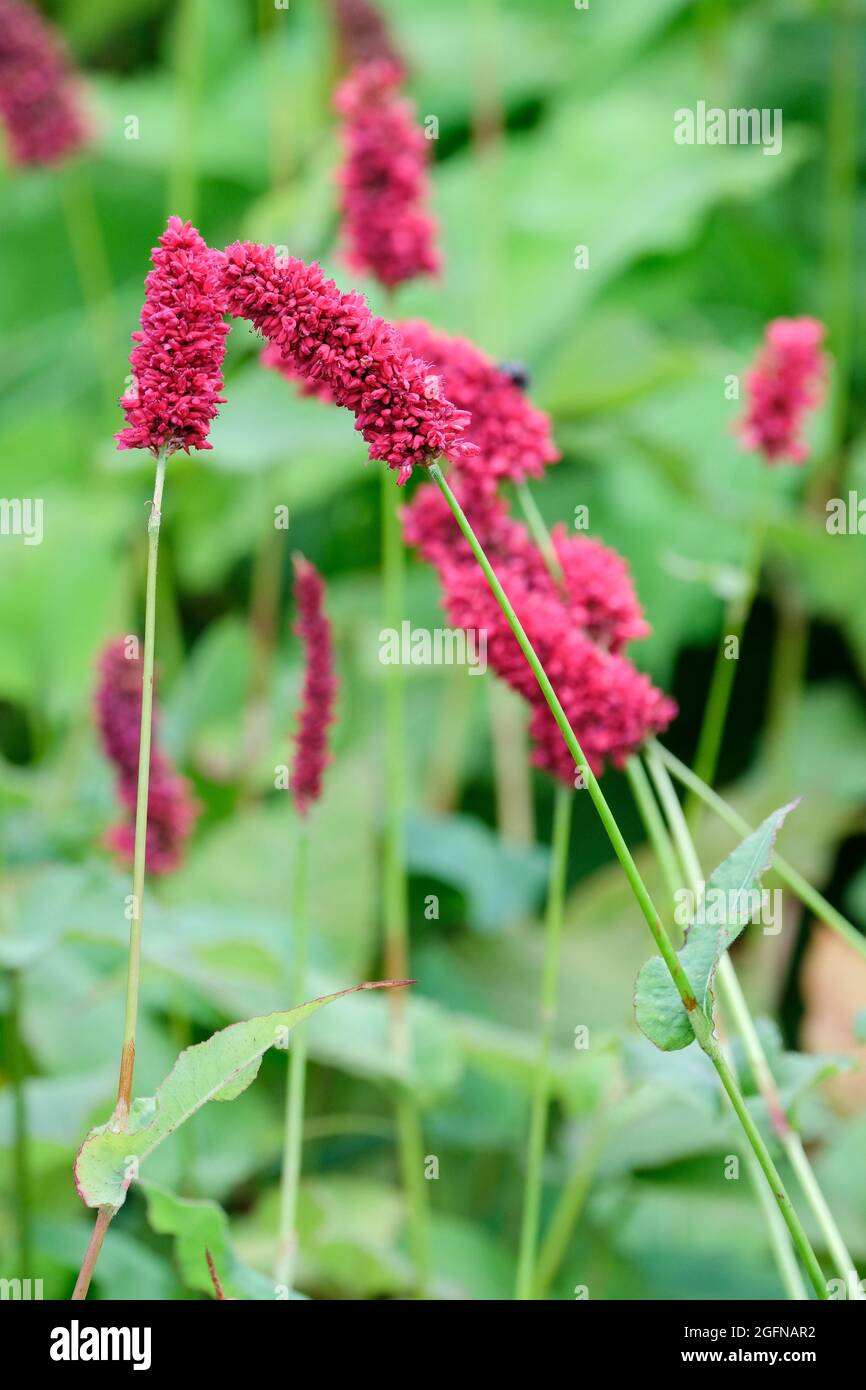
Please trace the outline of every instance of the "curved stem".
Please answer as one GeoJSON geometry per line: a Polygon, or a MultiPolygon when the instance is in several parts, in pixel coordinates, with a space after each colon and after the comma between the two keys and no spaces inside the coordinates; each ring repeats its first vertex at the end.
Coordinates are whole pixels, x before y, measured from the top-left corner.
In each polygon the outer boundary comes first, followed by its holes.
{"type": "MultiPolygon", "coordinates": [[[[291,1040],[287,1069],[287,1081],[277,1258],[275,1266],[275,1283],[292,1291],[297,1254],[297,1208],[302,1159],[306,1065],[306,1041],[304,1028],[294,1029],[291,1040]]],[[[298,831],[294,872],[293,913],[293,961],[291,997],[301,1002],[305,995],[309,934],[308,894],[309,836],[306,821],[302,818],[298,831]]]]}
{"type": "Polygon", "coordinates": [[[712,1022],[701,1009],[678,956],[662,925],[649,893],[607,802],[573,731],[563,708],[498,578],[461,507],[437,463],[432,463],[429,471],[446,500],[484,575],[532,671],[587,788],[659,951],[679,993],[698,1042],[713,1064],[767,1180],[770,1184],[795,1243],[799,1249],[818,1297],[825,1300],[828,1296],[826,1281],[776,1167],[714,1036],[712,1022]]]}
{"type": "Polygon", "coordinates": [[[527,1152],[523,1207],[515,1298],[525,1301],[533,1297],[535,1251],[538,1233],[542,1184],[542,1169],[546,1140],[550,1082],[549,1065],[555,1016],[561,935],[567,879],[568,855],[573,799],[572,788],[560,785],[556,789],[551,847],[551,859],[546,918],[544,963],[540,1002],[539,1052],[533,1085],[527,1152]]]}
{"type": "Polygon", "coordinates": [[[544,1298],[564,1258],[575,1227],[583,1210],[610,1128],[610,1114],[603,1104],[595,1116],[590,1135],[556,1203],[542,1241],[537,1261],[533,1294],[534,1298],[540,1300],[544,1298]]]}
{"type": "MultiPolygon", "coordinates": [[[[866,938],[803,877],[782,855],[774,850],[771,867],[804,905],[862,955],[866,958],[866,938]]],[[[743,837],[753,832],[754,827],[710,787],[705,786],[683,762],[656,740],[651,740],[648,745],[677,780],[692,791],[725,823],[743,837]]]]}
{"type": "MultiPolygon", "coordinates": [[[[738,665],[740,645],[758,587],[767,527],[768,498],[765,493],[761,500],[752,531],[742,591],[730,599],[726,607],[721,637],[717,650],[716,659],[700,732],[694,766],[695,775],[710,786],[714,781],[738,665]],[[728,642],[736,640],[736,657],[728,654],[728,642]]],[[[698,797],[690,796],[687,800],[685,810],[687,821],[693,828],[697,827],[703,804],[698,797]]]]}

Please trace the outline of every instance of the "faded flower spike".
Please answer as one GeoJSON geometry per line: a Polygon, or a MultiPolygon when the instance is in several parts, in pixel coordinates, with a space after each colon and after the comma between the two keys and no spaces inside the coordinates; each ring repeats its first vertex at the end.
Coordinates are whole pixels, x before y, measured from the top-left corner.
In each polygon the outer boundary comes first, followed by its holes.
{"type": "Polygon", "coordinates": [[[82,147],[88,134],[81,109],[81,83],[74,71],[60,35],[35,11],[17,0],[0,0],[0,116],[7,130],[11,156],[17,165],[54,165],[82,147]]]}
{"type": "Polygon", "coordinates": [[[356,414],[356,428],[368,443],[369,459],[383,461],[398,472],[398,484],[405,483],[416,466],[425,466],[441,455],[457,463],[476,451],[465,433],[470,417],[442,395],[439,381],[414,357],[393,325],[372,315],[363,296],[356,292],[343,293],[315,262],[311,266],[293,257],[277,258],[274,247],[237,242],[226,249],[224,267],[228,313],[247,319],[280,350],[286,374],[321,394],[327,387],[334,402],[356,414]]]}
{"type": "Polygon", "coordinates": [[[135,378],[121,402],[128,424],[116,437],[119,449],[146,448],[156,453],[211,449],[207,434],[222,402],[222,369],[228,325],[223,322],[222,254],[211,250],[193,226],[173,215],[152,254],[153,268],[145,279],[146,296],[141,315],[141,328],[131,335],[136,344],[129,358],[135,378]]]}
{"type": "Polygon", "coordinates": [[[767,326],[763,348],[746,381],[749,404],[746,415],[739,425],[740,440],[745,448],[762,452],[768,464],[775,464],[786,460],[796,463],[803,463],[808,456],[808,447],[801,437],[806,415],[821,404],[826,377],[826,360],[821,348],[826,329],[818,319],[804,316],[797,318],[776,318],[767,326]]]}
{"type": "Polygon", "coordinates": [[[413,104],[398,94],[403,72],[397,64],[379,60],[356,68],[335,93],[335,108],[343,115],[344,163],[340,171],[342,227],[345,260],[350,270],[370,274],[389,289],[422,274],[435,274],[441,266],[436,244],[436,223],[426,210],[429,194],[427,171],[429,143],[416,123],[413,104]]]}
{"type": "Polygon", "coordinates": [[[295,575],[294,592],[297,611],[296,631],[303,643],[305,652],[305,669],[296,736],[296,753],[290,779],[290,787],[298,812],[304,815],[321,794],[323,772],[329,761],[328,730],[335,720],[334,706],[338,687],[334,666],[331,623],[324,610],[325,583],[314,567],[301,554],[293,557],[295,575]]]}
{"type": "MultiPolygon", "coordinates": [[[[109,831],[106,842],[128,863],[133,860],[140,738],[143,669],[137,639],[120,638],[108,644],[100,659],[100,681],[95,702],[96,715],[105,753],[117,770],[119,799],[130,817],[109,831]]],[[[185,842],[193,830],[199,811],[187,780],[174,771],[166,757],[156,748],[154,740],[151,750],[146,846],[146,866],[149,873],[162,874],[175,870],[181,862],[185,842]]]]}

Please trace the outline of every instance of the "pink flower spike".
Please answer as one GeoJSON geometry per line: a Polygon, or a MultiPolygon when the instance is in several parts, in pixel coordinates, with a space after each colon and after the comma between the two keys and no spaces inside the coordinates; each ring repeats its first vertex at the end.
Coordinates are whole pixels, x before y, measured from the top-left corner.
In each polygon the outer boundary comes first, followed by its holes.
{"type": "Polygon", "coordinates": [[[132,386],[120,402],[128,424],[116,437],[119,449],[146,448],[155,453],[211,449],[208,437],[210,426],[225,398],[219,394],[223,386],[222,369],[228,325],[224,323],[223,255],[209,248],[194,227],[173,215],[152,254],[153,268],[146,278],[140,330],[131,334],[135,345],[129,359],[135,373],[132,386]]]}
{"type": "Polygon", "coordinates": [[[466,437],[477,446],[478,452],[461,461],[460,476],[477,487],[494,488],[503,480],[519,482],[531,477],[540,477],[547,466],[561,457],[553,440],[551,418],[531,404],[515,379],[515,373],[494,363],[470,341],[434,329],[422,321],[408,321],[398,325],[398,331],[411,352],[441,376],[443,391],[456,406],[471,416],[466,437]]]}
{"type": "Polygon", "coordinates": [[[334,667],[331,623],[324,611],[325,584],[316,570],[303,556],[296,554],[293,558],[295,573],[294,591],[297,610],[296,631],[301,638],[305,649],[305,670],[296,736],[296,752],[289,785],[298,811],[303,816],[321,795],[323,772],[329,761],[327,730],[335,721],[334,705],[338,688],[334,667]]]}
{"type": "Polygon", "coordinates": [[[400,66],[390,61],[376,61],[357,67],[337,90],[334,105],[344,118],[344,163],[339,175],[345,261],[350,270],[372,275],[388,289],[420,275],[438,273],[441,259],[436,248],[436,223],[426,210],[429,197],[427,167],[430,144],[416,122],[413,104],[397,95],[403,74],[400,66]]]}
{"type": "Polygon", "coordinates": [[[7,130],[12,158],[17,165],[55,165],[85,145],[88,133],[81,109],[80,89],[82,84],[74,71],[61,36],[34,10],[17,0],[0,0],[0,116],[7,130]]]}
{"type": "Polygon", "coordinates": [[[826,375],[826,359],[821,347],[826,329],[819,320],[804,316],[797,318],[776,318],[767,326],[763,348],[746,380],[749,407],[737,429],[744,449],[762,452],[767,463],[773,465],[786,459],[797,464],[805,462],[809,450],[801,437],[806,415],[819,406],[823,398],[826,375]]]}
{"type": "MultiPolygon", "coordinates": [[[[127,814],[126,819],[108,832],[107,843],[127,862],[132,862],[134,849],[143,671],[139,654],[127,654],[128,639],[122,638],[109,643],[100,657],[100,681],[95,700],[95,710],[104,750],[117,772],[119,798],[127,814]]],[[[156,745],[156,714],[154,710],[154,733],[152,738],[146,842],[146,867],[151,874],[163,874],[177,868],[182,860],[184,843],[193,830],[200,811],[186,779],[176,773],[156,745]]]]}
{"type": "Polygon", "coordinates": [[[425,466],[441,455],[456,463],[476,450],[464,435],[470,418],[442,395],[439,381],[414,357],[392,325],[371,314],[362,294],[341,292],[316,263],[308,265],[294,257],[277,257],[273,247],[236,242],[225,250],[224,275],[228,313],[249,320],[277,348],[284,372],[316,388],[316,395],[327,387],[336,404],[354,412],[357,429],[368,443],[368,458],[385,462],[398,473],[398,485],[406,482],[415,466],[425,466]]]}
{"type": "Polygon", "coordinates": [[[383,16],[370,0],[331,0],[331,6],[334,16],[342,66],[347,69],[382,58],[402,68],[404,64],[393,43],[383,16]]]}

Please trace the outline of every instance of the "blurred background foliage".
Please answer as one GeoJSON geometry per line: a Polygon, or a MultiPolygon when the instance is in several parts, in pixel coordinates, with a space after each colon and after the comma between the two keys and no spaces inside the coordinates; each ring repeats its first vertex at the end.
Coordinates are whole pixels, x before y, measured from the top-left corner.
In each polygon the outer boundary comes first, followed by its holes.
{"type": "MultiPolygon", "coordinates": [[[[727,590],[735,582],[761,492],[772,493],[768,559],[741,658],[720,773],[731,800],[752,819],[802,793],[782,839],[784,854],[866,927],[865,547],[862,537],[826,534],[823,497],[866,487],[862,243],[866,44],[854,0],[666,0],[575,9],[559,0],[382,3],[405,54],[420,118],[437,117],[434,181],[447,267],[441,282],[407,287],[389,309],[374,286],[361,284],[379,311],[426,318],[532,370],[532,398],[552,412],[564,457],[535,492],[550,522],[588,506],[591,532],[627,556],[654,632],[634,655],[682,706],[668,743],[692,758],[727,590]],[[814,423],[812,468],[769,473],[735,444],[725,377],[742,373],[772,315],[824,316],[835,358],[831,400],[814,423]],[[672,141],[673,110],[698,102],[783,109],[784,149],[681,147],[672,141]]],[[[246,236],[279,243],[349,282],[335,254],[337,139],[329,101],[337,69],[325,4],[294,0],[286,12],[248,1],[58,0],[46,6],[87,74],[96,141],[86,160],[60,171],[0,171],[0,443],[4,495],[44,498],[43,545],[0,542],[0,811],[3,1007],[11,1018],[17,988],[36,1201],[33,1265],[49,1296],[68,1296],[91,1224],[70,1182],[75,1147],[112,1104],[125,972],[127,880],[99,844],[115,810],[112,775],[100,753],[90,714],[97,653],[106,639],[140,625],[149,458],[115,453],[112,439],[149,253],[169,211],[192,218],[213,246],[246,236]]],[[[239,325],[230,336],[225,407],[208,454],[171,462],[164,514],[158,642],[163,741],[193,781],[205,811],[182,871],[152,888],[144,935],[145,971],[136,1090],[151,1093],[180,1047],[230,1020],[287,1005],[294,814],[273,785],[273,766],[287,760],[300,674],[291,624],[289,551],[300,548],[327,576],[342,686],[335,756],[313,836],[314,993],[377,975],[381,962],[378,894],[381,808],[378,481],[348,416],[300,398],[258,364],[255,339],[239,325]],[[277,652],[263,683],[268,737],[247,766],[243,733],[260,667],[248,617],[251,600],[266,624],[276,615],[277,652]],[[275,504],[290,507],[290,538],[278,552],[268,543],[275,504]]],[[[498,835],[490,731],[491,684],[428,667],[409,671],[414,1077],[440,1179],[432,1184],[434,1293],[449,1299],[511,1296],[536,1017],[552,785],[534,777],[535,841],[515,844],[498,835]],[[443,811],[438,777],[447,731],[465,719],[456,799],[443,811]]],[[[562,1298],[584,1283],[594,1298],[760,1298],[781,1292],[749,1187],[721,1177],[735,1135],[700,1054],[660,1055],[639,1037],[631,1016],[632,979],[651,949],[589,802],[576,798],[544,1212],[581,1163],[589,1194],[552,1292],[562,1298]]],[[[283,1093],[281,1058],[266,1056],[260,1080],[231,1107],[208,1107],[156,1155],[111,1229],[94,1283],[95,1296],[180,1299],[210,1293],[202,1246],[209,1244],[237,1297],[270,1297],[283,1093]]],[[[386,1000],[362,994],[313,1019],[299,1287],[318,1297],[385,1297],[412,1290],[403,1201],[395,1168],[386,1000]]],[[[866,1003],[864,963],[788,903],[780,937],[750,936],[738,949],[753,1004],[779,1021],[774,1043],[828,1194],[857,1257],[866,1260],[866,1082],[831,1059],[857,1055],[853,1020],[866,1003]]],[[[0,1092],[0,1274],[14,1273],[13,1104],[8,1084],[0,1092]]],[[[439,623],[436,577],[413,562],[407,615],[417,627],[439,623]]],[[[633,845],[642,835],[623,779],[609,772],[604,787],[633,845]]],[[[705,817],[699,849],[707,865],[729,852],[731,833],[705,817]]],[[[8,1082],[15,1053],[8,1033],[1,1067],[8,1082]]],[[[654,865],[640,849],[649,884],[662,895],[654,865]]]]}

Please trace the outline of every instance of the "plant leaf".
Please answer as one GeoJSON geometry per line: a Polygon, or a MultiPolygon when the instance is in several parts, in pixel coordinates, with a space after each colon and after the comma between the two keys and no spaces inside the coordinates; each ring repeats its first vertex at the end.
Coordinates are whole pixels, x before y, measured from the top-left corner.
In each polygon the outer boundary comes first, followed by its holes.
{"type": "Polygon", "coordinates": [[[355,991],[396,986],[407,981],[387,981],[361,984],[314,1000],[287,1011],[268,1014],[233,1024],[180,1054],[167,1078],[153,1096],[134,1101],[126,1130],[112,1129],[112,1122],[92,1130],[80,1148],[73,1168],[79,1195],[88,1206],[118,1208],[123,1204],[129,1184],[138,1176],[139,1163],[209,1100],[231,1099],[242,1092],[254,1078],[263,1055],[273,1045],[283,1046],[289,1030],[332,1001],[355,991]]]}
{"type": "MultiPolygon", "coordinates": [[[[763,872],[770,867],[776,834],[795,802],[772,812],[712,873],[679,956],[700,1005],[711,1018],[713,1006],[712,985],[719,959],[738,937],[752,915],[751,892],[759,886],[763,872]]],[[[687,1013],[663,960],[657,956],[648,961],[638,975],[635,993],[635,1014],[639,1027],[652,1042],[664,1052],[687,1047],[695,1038],[687,1013]]]]}

